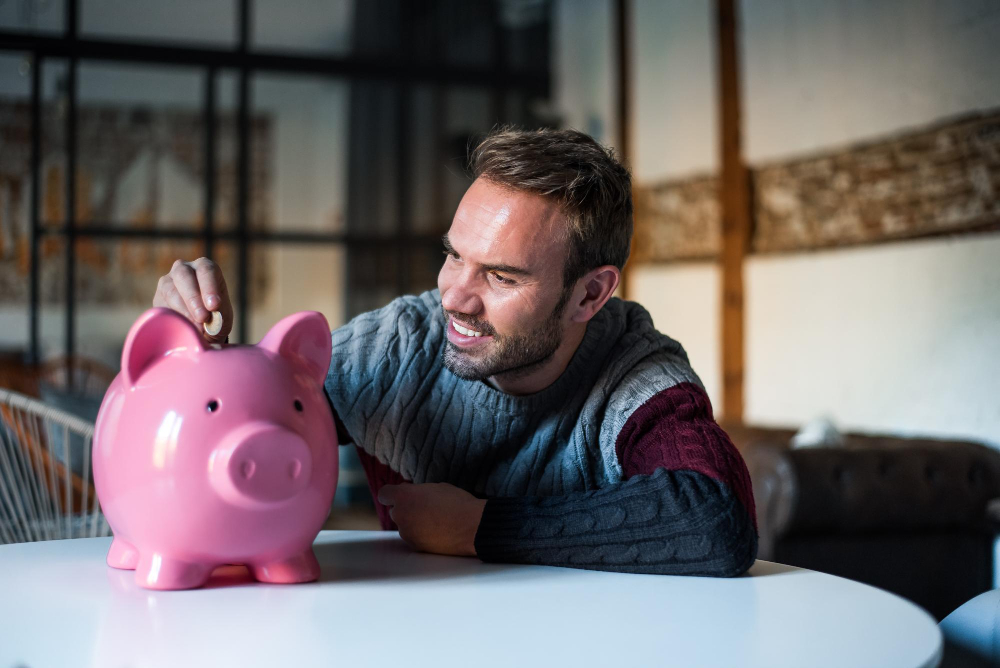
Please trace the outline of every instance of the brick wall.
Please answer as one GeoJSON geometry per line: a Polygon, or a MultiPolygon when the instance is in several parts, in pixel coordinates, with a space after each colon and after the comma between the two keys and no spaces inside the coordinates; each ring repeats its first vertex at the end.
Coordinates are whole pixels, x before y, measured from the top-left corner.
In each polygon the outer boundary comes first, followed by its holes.
{"type": "MultiPolygon", "coordinates": [[[[752,250],[757,253],[790,252],[983,230],[1000,230],[1000,110],[939,123],[882,139],[798,159],[756,166],[751,169],[754,228],[752,250]]],[[[720,212],[718,204],[718,179],[713,174],[636,188],[636,263],[716,258],[720,247],[720,212]]]]}

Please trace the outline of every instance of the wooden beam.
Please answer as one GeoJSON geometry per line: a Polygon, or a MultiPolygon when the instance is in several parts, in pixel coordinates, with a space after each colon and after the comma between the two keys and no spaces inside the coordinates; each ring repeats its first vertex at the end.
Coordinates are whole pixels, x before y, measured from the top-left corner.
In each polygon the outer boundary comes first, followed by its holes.
{"type": "MultiPolygon", "coordinates": [[[[631,140],[630,116],[631,112],[631,17],[632,13],[631,0],[616,0],[615,11],[618,86],[616,103],[617,111],[617,131],[619,146],[619,156],[626,164],[630,164],[631,154],[630,146],[631,140]]],[[[622,271],[620,291],[623,298],[630,299],[629,263],[622,271]]],[[[633,233],[632,250],[634,250],[635,238],[633,233]]]]}
{"type": "Polygon", "coordinates": [[[723,388],[721,416],[730,421],[742,421],[744,405],[744,299],[743,262],[748,250],[751,231],[751,217],[748,173],[742,156],[741,137],[738,32],[735,0],[717,0],[721,166],[720,199],[722,216],[721,291],[721,325],[723,388]]]}

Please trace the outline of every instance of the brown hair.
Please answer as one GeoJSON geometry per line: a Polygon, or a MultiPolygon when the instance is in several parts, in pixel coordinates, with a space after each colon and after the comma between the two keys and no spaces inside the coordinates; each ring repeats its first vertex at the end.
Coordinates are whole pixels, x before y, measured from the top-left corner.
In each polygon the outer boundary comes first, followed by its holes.
{"type": "Polygon", "coordinates": [[[569,251],[564,270],[564,283],[567,288],[591,269],[610,264],[622,270],[628,258],[633,228],[633,209],[630,174],[612,149],[604,147],[580,131],[546,129],[530,130],[502,127],[491,132],[471,152],[469,165],[473,178],[482,178],[499,185],[544,196],[558,202],[570,222],[569,251]]]}

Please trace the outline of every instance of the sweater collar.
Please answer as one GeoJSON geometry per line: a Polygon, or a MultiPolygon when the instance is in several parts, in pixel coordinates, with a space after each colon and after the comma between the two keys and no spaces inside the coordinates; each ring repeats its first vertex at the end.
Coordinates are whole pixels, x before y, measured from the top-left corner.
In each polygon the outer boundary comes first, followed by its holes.
{"type": "MultiPolygon", "coordinates": [[[[623,318],[621,313],[622,307],[620,300],[612,299],[588,322],[584,336],[563,373],[551,384],[538,392],[527,395],[514,395],[503,392],[482,381],[463,380],[451,374],[470,397],[483,405],[509,413],[522,413],[550,406],[556,407],[567,397],[579,391],[582,386],[590,386],[600,370],[613,341],[621,334],[623,318]]],[[[452,373],[445,368],[446,373],[452,373]]]]}

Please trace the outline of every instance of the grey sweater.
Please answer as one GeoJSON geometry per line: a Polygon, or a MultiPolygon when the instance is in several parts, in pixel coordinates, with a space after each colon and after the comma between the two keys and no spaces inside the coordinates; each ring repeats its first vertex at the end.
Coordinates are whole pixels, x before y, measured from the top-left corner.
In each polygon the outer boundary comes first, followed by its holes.
{"type": "MultiPolygon", "coordinates": [[[[656,331],[647,312],[639,305],[612,298],[590,322],[583,340],[564,373],[550,386],[531,396],[511,396],[482,382],[459,379],[442,364],[446,325],[437,290],[397,299],[384,308],[361,315],[333,333],[333,356],[325,387],[341,427],[378,468],[387,469],[412,482],[448,482],[488,500],[476,541],[477,553],[485,560],[554,564],[624,571],[737,575],[751,565],[756,552],[755,520],[745,465],[715,421],[703,387],[679,343],[656,331]]],[[[374,494],[379,476],[368,471],[374,494]]]]}

